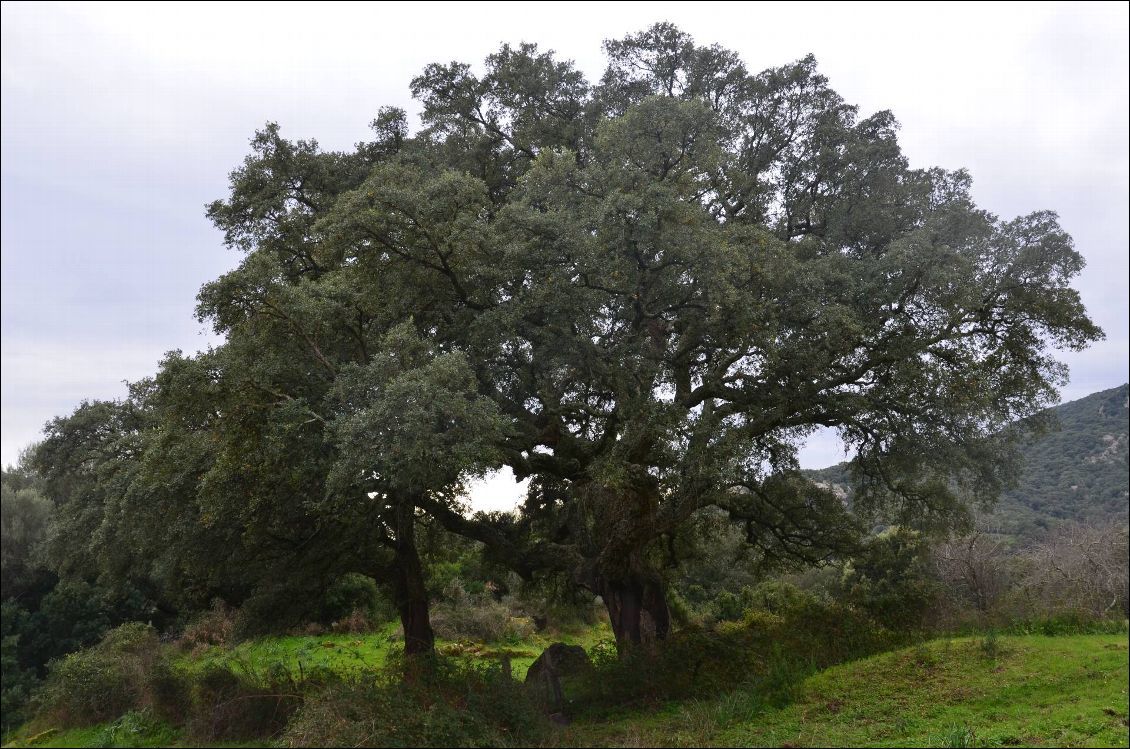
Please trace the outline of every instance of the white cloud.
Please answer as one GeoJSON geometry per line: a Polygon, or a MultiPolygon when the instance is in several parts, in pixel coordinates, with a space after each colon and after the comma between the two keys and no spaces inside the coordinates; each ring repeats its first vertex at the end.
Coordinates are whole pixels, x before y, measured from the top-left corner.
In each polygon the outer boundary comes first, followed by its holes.
{"type": "Polygon", "coordinates": [[[508,466],[487,475],[481,479],[471,482],[468,486],[468,499],[473,511],[493,512],[500,511],[508,512],[516,509],[524,499],[530,479],[517,482],[512,471],[508,466]]]}

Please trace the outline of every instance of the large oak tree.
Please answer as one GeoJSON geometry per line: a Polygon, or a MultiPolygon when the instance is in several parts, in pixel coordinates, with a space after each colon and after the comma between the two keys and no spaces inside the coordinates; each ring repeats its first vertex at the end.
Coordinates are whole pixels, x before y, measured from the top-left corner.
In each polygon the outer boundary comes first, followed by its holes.
{"type": "MultiPolygon", "coordinates": [[[[664,594],[653,556],[656,547],[712,505],[728,513],[766,553],[817,560],[851,542],[854,526],[838,501],[799,473],[795,448],[818,427],[833,427],[855,452],[856,507],[943,526],[960,520],[967,502],[991,499],[1008,477],[1007,445],[995,437],[1003,426],[1051,402],[1065,373],[1049,354],[1051,347],[1079,348],[1100,336],[1068,283],[1083,261],[1049,211],[1005,222],[974,206],[966,173],[911,169],[897,146],[895,119],[886,111],[862,119],[817,73],[812,58],[752,76],[730,51],[696,46],[675,28],[662,24],[606,46],[611,63],[599,86],[588,87],[573,69],[528,45],[492,55],[481,78],[463,64],[430,66],[412,85],[425,108],[415,156],[377,167],[362,186],[338,203],[320,241],[350,261],[412,267],[447,289],[432,334],[474,361],[482,390],[512,422],[503,453],[517,476],[537,476],[525,513],[543,566],[562,569],[605,599],[617,638],[626,643],[669,627],[664,594]]],[[[452,529],[474,535],[519,560],[520,542],[436,509],[452,529]]]]}
{"type": "Polygon", "coordinates": [[[273,124],[255,137],[253,154],[232,174],[231,195],[208,210],[243,262],[201,292],[200,314],[228,337],[223,347],[196,360],[169,360],[188,374],[194,422],[169,409],[161,439],[190,427],[209,437],[193,491],[294,547],[294,560],[348,546],[350,564],[389,565],[409,642],[427,651],[431,636],[412,527],[421,512],[486,545],[492,554],[526,577],[558,571],[603,597],[620,644],[666,635],[670,625],[661,570],[662,550],[707,513],[727,516],[766,557],[817,561],[853,545],[866,512],[940,528],[961,521],[967,503],[992,499],[1010,475],[1002,427],[1051,403],[1066,373],[1050,354],[1055,347],[1079,349],[1100,336],[1069,284],[1084,262],[1051,212],[1004,221],[976,207],[965,172],[910,168],[897,143],[897,122],[888,111],[863,117],[832,90],[811,58],[754,75],[727,49],[699,46],[668,23],[605,45],[610,65],[598,84],[533,45],[503,46],[477,75],[467,63],[431,64],[411,85],[422,106],[423,129],[411,135],[403,111],[381,110],[374,140],[348,153],[325,153],[312,141],[288,142],[273,124]],[[797,447],[819,428],[834,428],[856,455],[853,512],[798,471],[797,447]],[[465,477],[504,464],[533,481],[523,512],[516,518],[467,517],[454,498],[465,477]],[[320,532],[344,523],[344,536],[320,532]]]}

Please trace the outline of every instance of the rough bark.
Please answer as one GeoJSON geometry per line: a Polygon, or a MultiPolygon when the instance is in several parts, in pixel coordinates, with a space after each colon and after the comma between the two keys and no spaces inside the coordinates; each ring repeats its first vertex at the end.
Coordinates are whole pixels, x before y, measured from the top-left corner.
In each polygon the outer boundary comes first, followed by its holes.
{"type": "Polygon", "coordinates": [[[625,652],[632,647],[665,639],[670,631],[670,615],[663,584],[657,577],[645,575],[632,575],[625,578],[598,578],[597,587],[608,612],[610,622],[620,651],[625,652]]]}
{"type": "Polygon", "coordinates": [[[406,655],[429,654],[434,653],[434,634],[430,623],[429,604],[422,564],[415,543],[415,505],[406,502],[397,512],[397,523],[395,547],[395,598],[404,634],[406,655]]]}

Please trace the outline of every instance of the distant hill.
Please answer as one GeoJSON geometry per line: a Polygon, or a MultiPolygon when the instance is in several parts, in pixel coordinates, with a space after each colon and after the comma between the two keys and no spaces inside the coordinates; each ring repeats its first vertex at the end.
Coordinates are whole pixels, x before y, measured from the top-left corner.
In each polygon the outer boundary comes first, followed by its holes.
{"type": "MultiPolygon", "coordinates": [[[[994,511],[985,518],[988,525],[1010,535],[1034,538],[1061,521],[1127,521],[1130,492],[1130,410],[1128,406],[1130,387],[1125,384],[1049,409],[1058,424],[1048,433],[1022,446],[1023,464],[1018,487],[1002,496],[994,511]]],[[[848,483],[846,462],[809,473],[816,479],[838,487],[848,483]]]]}

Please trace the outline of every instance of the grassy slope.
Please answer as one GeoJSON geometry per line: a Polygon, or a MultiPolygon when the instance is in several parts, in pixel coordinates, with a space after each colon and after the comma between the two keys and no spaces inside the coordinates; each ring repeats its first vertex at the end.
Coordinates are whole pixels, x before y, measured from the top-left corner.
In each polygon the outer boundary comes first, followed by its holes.
{"type": "MultiPolygon", "coordinates": [[[[670,705],[659,711],[639,711],[605,722],[579,721],[556,735],[554,744],[590,746],[951,746],[1128,746],[1127,635],[1001,637],[991,649],[978,638],[941,640],[831,668],[802,682],[792,703],[779,709],[766,705],[758,694],[740,690],[717,699],[670,705]]],[[[347,642],[381,639],[371,647],[375,653],[387,653],[387,634],[348,639],[345,646],[317,649],[317,642],[338,642],[338,637],[286,638],[259,641],[245,646],[240,659],[260,666],[288,658],[295,664],[306,658],[324,659],[323,665],[350,670],[359,662],[347,642]]],[[[165,732],[145,736],[106,725],[45,735],[38,742],[18,746],[106,746],[108,736],[115,746],[162,746],[178,737],[165,732]]],[[[597,628],[579,640],[582,645],[603,635],[597,628]]],[[[535,651],[539,645],[528,641],[516,649],[535,651]]],[[[516,677],[521,678],[520,659],[514,659],[516,677]]],[[[357,653],[367,652],[364,643],[355,647],[357,653]]]]}
{"type": "Polygon", "coordinates": [[[795,702],[781,709],[766,708],[756,694],[739,691],[716,700],[671,707],[657,714],[633,716],[604,724],[575,724],[562,738],[571,745],[680,746],[1127,746],[1127,639],[1125,635],[1086,635],[1065,637],[1000,637],[995,655],[985,652],[978,639],[943,640],[827,669],[803,682],[795,702]]]}

